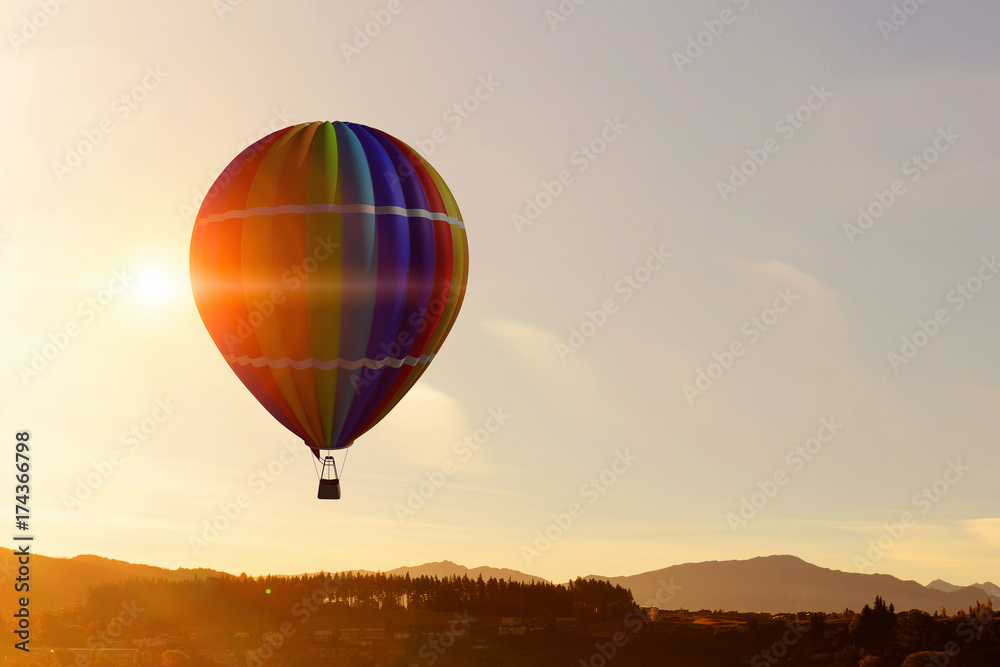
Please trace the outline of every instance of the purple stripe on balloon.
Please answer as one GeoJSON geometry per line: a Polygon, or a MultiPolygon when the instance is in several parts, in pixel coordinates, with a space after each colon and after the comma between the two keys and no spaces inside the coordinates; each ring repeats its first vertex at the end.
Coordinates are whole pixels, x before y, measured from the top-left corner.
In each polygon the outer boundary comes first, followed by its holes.
{"type": "MultiPolygon", "coordinates": [[[[434,222],[426,217],[408,219],[409,235],[408,273],[401,317],[396,331],[383,335],[369,356],[374,359],[407,357],[419,330],[424,325],[424,319],[432,294],[435,269],[435,253],[434,222]]],[[[377,141],[392,167],[396,178],[388,177],[386,181],[392,181],[403,198],[405,208],[428,210],[427,198],[419,179],[415,177],[407,159],[392,141],[377,130],[366,128],[372,138],[377,141]]],[[[377,409],[399,374],[416,372],[416,369],[406,366],[395,368],[387,366],[374,373],[364,373],[358,389],[372,387],[360,412],[352,410],[352,420],[345,424],[344,432],[350,434],[350,439],[356,438],[377,409]]]]}
{"type": "MultiPolygon", "coordinates": [[[[373,359],[383,359],[399,328],[404,308],[409,268],[409,222],[406,216],[391,214],[379,214],[376,223],[377,284],[366,357],[373,359]]],[[[364,151],[373,180],[372,187],[376,206],[405,207],[406,203],[402,192],[393,178],[386,178],[386,174],[395,173],[388,156],[363,126],[350,125],[364,151]]],[[[373,396],[376,389],[376,381],[385,369],[361,368],[358,372],[352,394],[337,396],[337,400],[351,403],[343,432],[350,435],[350,429],[373,396]]]]}

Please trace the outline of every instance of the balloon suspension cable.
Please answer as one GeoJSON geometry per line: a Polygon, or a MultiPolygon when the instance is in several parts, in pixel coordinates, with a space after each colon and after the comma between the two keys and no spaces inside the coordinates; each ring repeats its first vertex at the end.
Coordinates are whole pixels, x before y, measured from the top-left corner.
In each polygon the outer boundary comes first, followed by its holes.
{"type": "Polygon", "coordinates": [[[306,444],[317,455],[313,457],[313,466],[319,480],[324,479],[324,475],[327,467],[332,467],[334,472],[334,479],[338,479],[343,476],[346,466],[347,459],[350,449],[346,448],[344,459],[338,475],[337,467],[332,452],[336,450],[326,450],[306,444]],[[330,455],[320,455],[324,451],[331,451],[330,455]],[[318,467],[320,460],[322,463],[322,468],[318,467]]]}
{"type": "Polygon", "coordinates": [[[343,461],[340,472],[340,474],[342,477],[346,469],[346,464],[347,458],[349,455],[350,450],[348,447],[345,452],[344,460],[343,461]]]}

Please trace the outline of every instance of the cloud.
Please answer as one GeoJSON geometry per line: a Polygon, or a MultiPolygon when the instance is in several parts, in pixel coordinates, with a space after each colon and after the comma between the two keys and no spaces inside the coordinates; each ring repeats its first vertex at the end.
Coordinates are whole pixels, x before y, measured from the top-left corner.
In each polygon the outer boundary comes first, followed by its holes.
{"type": "Polygon", "coordinates": [[[468,424],[459,401],[445,393],[428,385],[422,377],[381,423],[366,437],[372,441],[371,446],[379,448],[385,457],[404,463],[426,468],[431,461],[435,466],[441,461],[451,457],[451,447],[468,429],[468,424]]]}
{"type": "Polygon", "coordinates": [[[500,340],[525,361],[547,365],[553,365],[559,361],[554,348],[561,341],[558,337],[530,323],[518,321],[495,319],[488,319],[482,322],[482,328],[500,340]]]}
{"type": "Polygon", "coordinates": [[[986,518],[982,519],[973,519],[962,521],[961,525],[967,532],[978,540],[984,542],[992,547],[1000,548],[1000,518],[986,518]]]}

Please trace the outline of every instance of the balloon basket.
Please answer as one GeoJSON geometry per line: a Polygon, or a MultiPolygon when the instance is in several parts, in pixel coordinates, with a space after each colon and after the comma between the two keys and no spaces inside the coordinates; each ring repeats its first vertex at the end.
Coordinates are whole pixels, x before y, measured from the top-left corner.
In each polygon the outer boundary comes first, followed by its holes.
{"type": "Polygon", "coordinates": [[[329,499],[336,500],[341,499],[340,479],[321,479],[319,483],[318,495],[318,499],[329,499]]]}

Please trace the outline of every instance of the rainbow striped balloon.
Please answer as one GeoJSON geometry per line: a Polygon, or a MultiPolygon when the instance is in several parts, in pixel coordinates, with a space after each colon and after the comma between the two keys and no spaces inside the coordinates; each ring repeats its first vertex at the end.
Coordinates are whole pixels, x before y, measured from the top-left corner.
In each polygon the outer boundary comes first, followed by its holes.
{"type": "Polygon", "coordinates": [[[354,123],[316,122],[280,129],[248,147],[218,177],[201,206],[192,235],[190,265],[194,295],[201,318],[230,367],[261,404],[320,457],[320,450],[343,449],[380,421],[410,389],[435,356],[457,318],[468,279],[468,245],[464,222],[451,192],[434,168],[409,146],[382,131],[354,123]]]}

